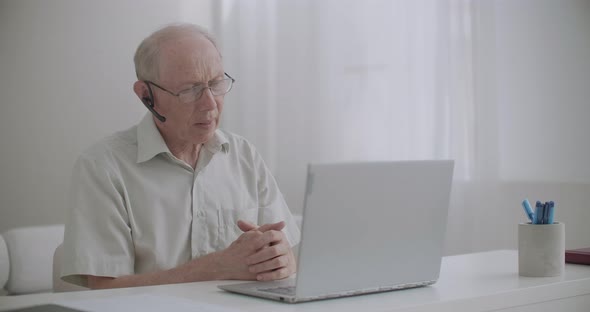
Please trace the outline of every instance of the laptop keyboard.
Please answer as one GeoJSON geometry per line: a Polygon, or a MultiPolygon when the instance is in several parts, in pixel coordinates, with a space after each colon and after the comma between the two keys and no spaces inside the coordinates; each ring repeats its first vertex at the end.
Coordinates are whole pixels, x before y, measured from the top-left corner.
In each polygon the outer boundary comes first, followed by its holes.
{"type": "Polygon", "coordinates": [[[295,296],[295,286],[287,286],[289,287],[285,287],[265,288],[260,288],[257,290],[261,291],[273,293],[283,295],[295,296]]]}

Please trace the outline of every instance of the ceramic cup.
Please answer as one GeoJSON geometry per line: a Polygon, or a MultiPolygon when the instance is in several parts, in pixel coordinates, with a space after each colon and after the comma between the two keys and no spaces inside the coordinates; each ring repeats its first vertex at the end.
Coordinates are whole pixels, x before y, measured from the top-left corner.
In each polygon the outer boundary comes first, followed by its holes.
{"type": "Polygon", "coordinates": [[[518,247],[519,275],[530,277],[546,277],[559,276],[563,274],[565,265],[565,224],[558,222],[551,224],[540,224],[522,223],[518,225],[518,247]]]}

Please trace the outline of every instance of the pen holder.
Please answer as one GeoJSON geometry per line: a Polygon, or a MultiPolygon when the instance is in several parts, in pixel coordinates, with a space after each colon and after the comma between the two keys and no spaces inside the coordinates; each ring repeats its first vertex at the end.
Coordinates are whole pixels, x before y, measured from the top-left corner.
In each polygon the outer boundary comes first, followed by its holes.
{"type": "Polygon", "coordinates": [[[522,223],[518,225],[518,245],[519,275],[530,277],[546,277],[559,276],[563,274],[565,263],[565,227],[564,223],[556,222],[552,224],[540,224],[522,223]]]}

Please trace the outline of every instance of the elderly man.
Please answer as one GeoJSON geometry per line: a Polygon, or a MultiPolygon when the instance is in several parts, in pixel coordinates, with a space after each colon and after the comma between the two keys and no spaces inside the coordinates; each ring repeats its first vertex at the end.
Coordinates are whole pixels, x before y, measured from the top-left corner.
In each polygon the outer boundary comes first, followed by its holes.
{"type": "Polygon", "coordinates": [[[295,260],[291,248],[299,242],[299,231],[273,177],[254,147],[242,137],[217,129],[223,108],[225,94],[231,90],[234,79],[224,71],[221,55],[210,35],[196,25],[182,24],[163,28],[143,40],[135,54],[135,64],[138,81],[133,85],[133,90],[150,111],[138,125],[113,135],[94,145],[81,155],[74,166],[64,242],[62,278],[67,281],[92,288],[110,288],[223,279],[270,280],[286,278],[295,272],[295,260]]]}

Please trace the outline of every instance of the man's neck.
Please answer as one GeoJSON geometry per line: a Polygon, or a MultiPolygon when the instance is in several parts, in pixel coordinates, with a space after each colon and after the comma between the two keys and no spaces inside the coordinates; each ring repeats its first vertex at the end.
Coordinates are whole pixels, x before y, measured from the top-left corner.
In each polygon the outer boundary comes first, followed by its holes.
{"type": "Polygon", "coordinates": [[[195,170],[199,156],[200,150],[204,146],[205,142],[197,143],[184,140],[178,138],[175,134],[161,127],[156,121],[154,116],[154,122],[164,141],[171,153],[178,159],[184,162],[190,166],[195,170]]]}
{"type": "Polygon", "coordinates": [[[157,127],[168,148],[172,154],[178,159],[184,162],[190,166],[195,170],[198,159],[200,150],[203,145],[202,143],[196,144],[195,143],[177,140],[163,131],[157,127]]]}
{"type": "Polygon", "coordinates": [[[195,170],[198,159],[200,150],[203,145],[201,144],[172,144],[166,143],[170,151],[175,157],[191,166],[195,170]]]}

